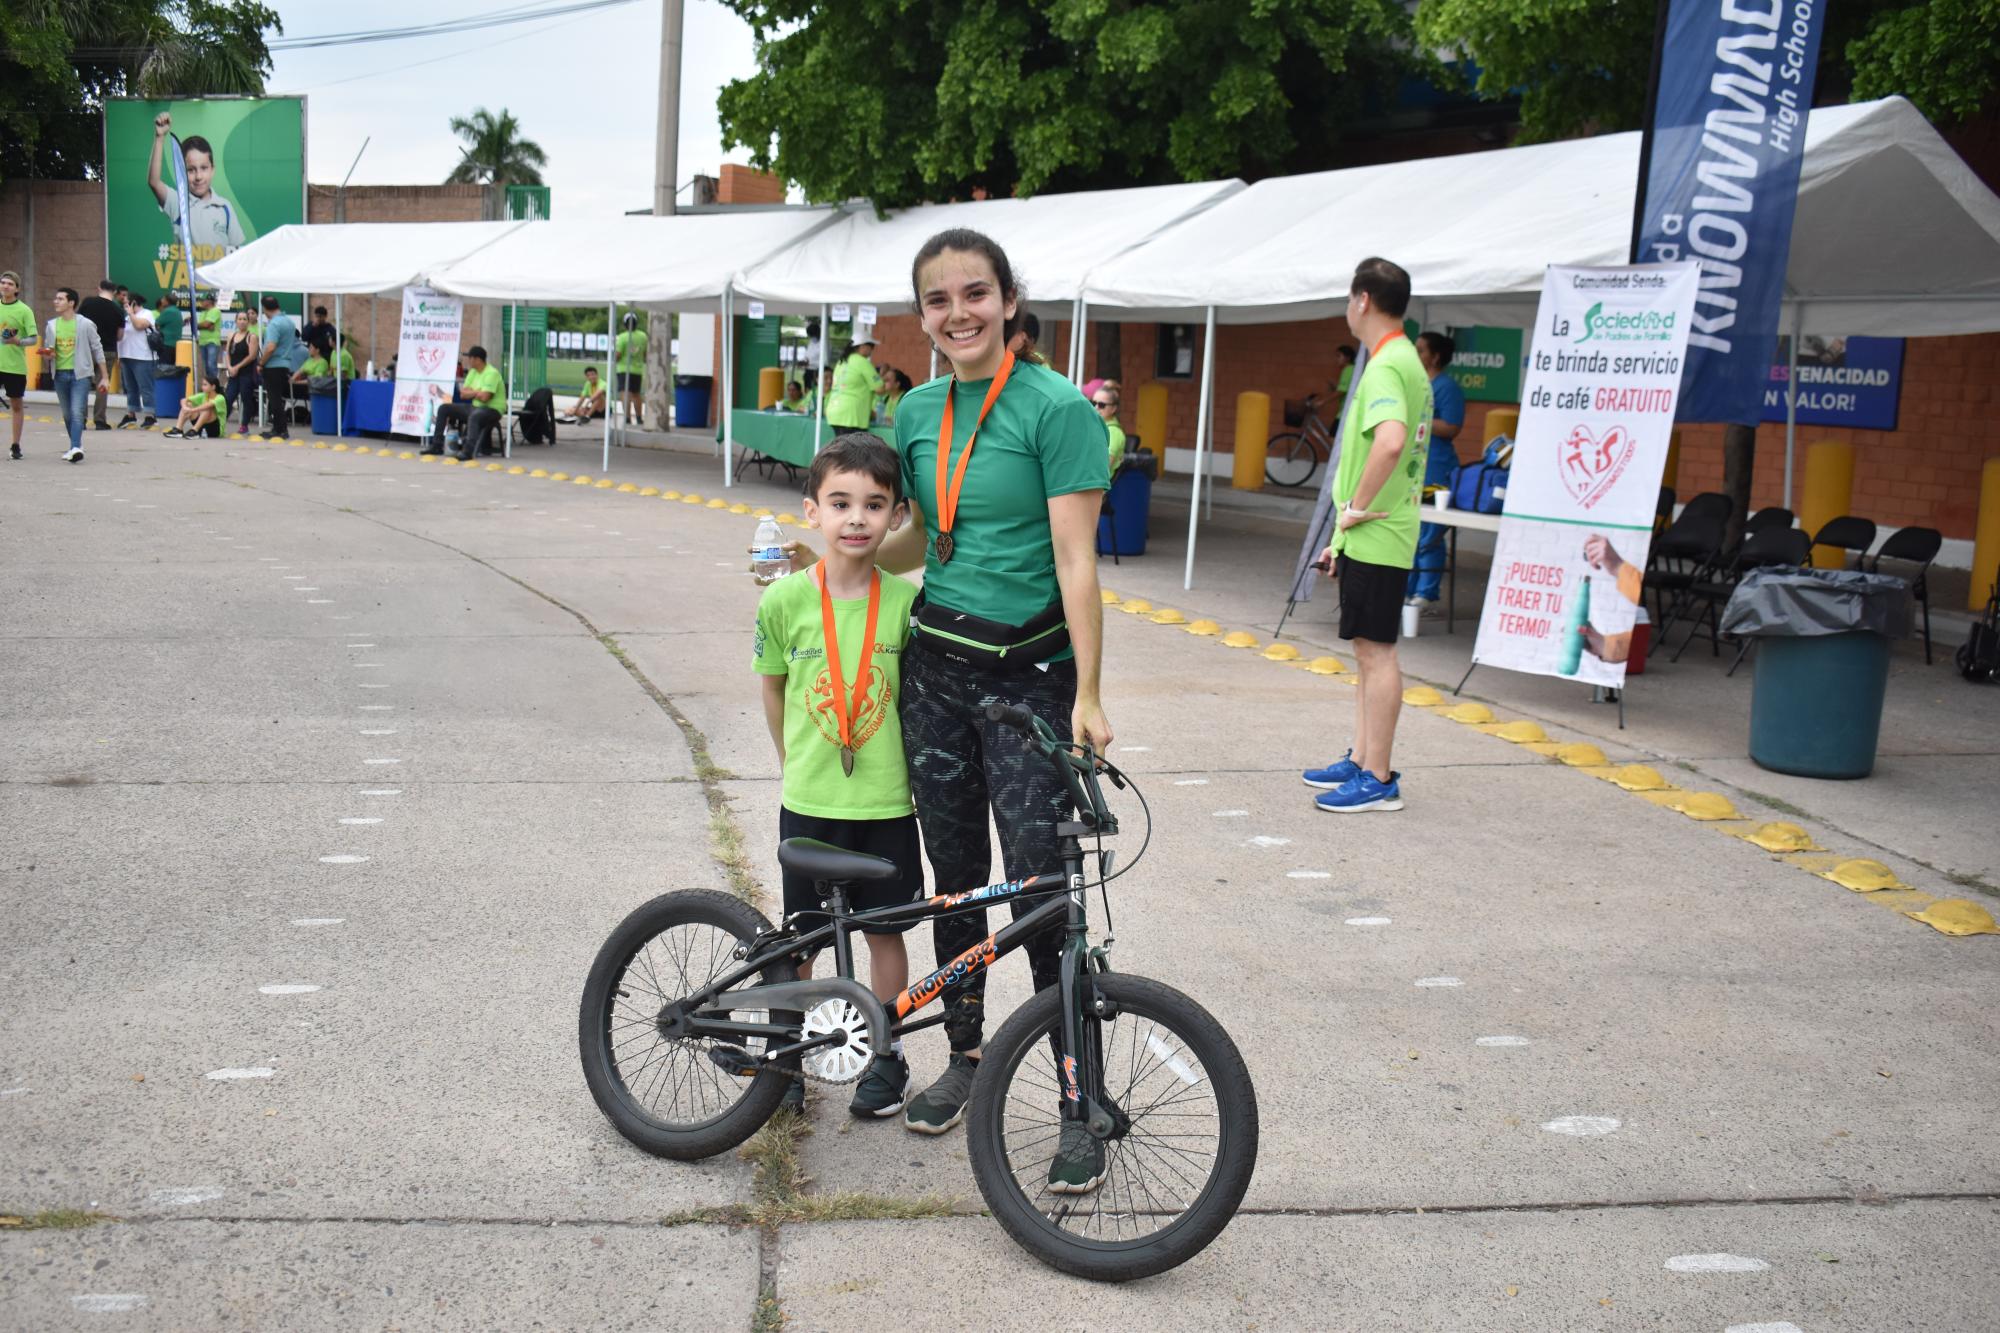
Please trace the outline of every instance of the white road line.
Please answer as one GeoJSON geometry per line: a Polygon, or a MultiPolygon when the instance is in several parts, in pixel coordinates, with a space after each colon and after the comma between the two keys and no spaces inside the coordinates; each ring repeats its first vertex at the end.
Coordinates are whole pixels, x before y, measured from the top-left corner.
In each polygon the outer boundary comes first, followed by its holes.
{"type": "Polygon", "coordinates": [[[388,705],[362,705],[358,707],[358,711],[394,711],[396,706],[388,705]]]}
{"type": "Polygon", "coordinates": [[[361,688],[376,689],[389,688],[388,683],[381,683],[359,682],[357,687],[361,688]]]}
{"type": "Polygon", "coordinates": [[[1726,1253],[1679,1254],[1667,1259],[1664,1266],[1667,1271],[1679,1273],[1729,1273],[1766,1271],[1770,1266],[1768,1262],[1757,1258],[1726,1253]]]}
{"type": "Polygon", "coordinates": [[[1524,1047],[1531,1044],[1530,1039],[1514,1035],[1491,1035],[1475,1038],[1475,1045],[1482,1047],[1524,1047]]]}
{"type": "Polygon", "coordinates": [[[363,789],[359,794],[365,796],[396,796],[402,794],[401,789],[363,789]]]}
{"type": "Polygon", "coordinates": [[[399,764],[403,760],[395,757],[385,757],[381,758],[368,758],[363,760],[364,764],[378,766],[399,764]]]}
{"type": "Polygon", "coordinates": [[[315,984],[291,983],[264,984],[258,988],[260,994],[279,996],[314,993],[322,988],[315,984]]]}
{"type": "Polygon", "coordinates": [[[1209,785],[1209,780],[1205,779],[1184,779],[1175,781],[1173,785],[1180,786],[1186,786],[1209,785]]]}
{"type": "Polygon", "coordinates": [[[371,859],[365,855],[343,854],[337,854],[319,857],[320,863],[327,864],[340,865],[357,864],[366,862],[371,859]]]}
{"type": "Polygon", "coordinates": [[[1436,976],[1417,979],[1413,984],[1421,988],[1444,988],[1459,987],[1464,984],[1462,980],[1455,976],[1436,976]]]}
{"type": "Polygon", "coordinates": [[[341,817],[338,822],[343,825],[354,826],[379,824],[383,822],[382,817],[341,817]]]}
{"type": "Polygon", "coordinates": [[[1246,841],[1245,845],[1264,848],[1284,846],[1291,844],[1291,839],[1267,835],[1256,835],[1246,841]]]}
{"type": "Polygon", "coordinates": [[[1620,1126],[1620,1121],[1611,1117],[1573,1115],[1560,1117],[1543,1123],[1540,1128],[1549,1132],[1573,1136],[1600,1136],[1615,1132],[1620,1126]]]}
{"type": "Polygon", "coordinates": [[[228,1068],[211,1071],[205,1076],[208,1080],[228,1081],[272,1078],[276,1071],[268,1067],[248,1067],[246,1068],[228,1068]]]}
{"type": "Polygon", "coordinates": [[[1345,919],[1344,925],[1360,927],[1385,926],[1392,923],[1392,919],[1384,916],[1364,916],[1345,919]]]}
{"type": "Polygon", "coordinates": [[[344,919],[336,918],[300,918],[292,920],[292,924],[297,927],[318,927],[338,925],[344,923],[344,919]]]}
{"type": "Polygon", "coordinates": [[[81,1313],[127,1313],[139,1310],[146,1306],[148,1299],[147,1295],[135,1293],[103,1293],[99,1294],[80,1294],[71,1297],[72,1308],[81,1313]]]}
{"type": "Polygon", "coordinates": [[[381,736],[398,734],[398,729],[394,728],[388,728],[384,729],[363,729],[358,733],[365,736],[381,736]]]}
{"type": "Polygon", "coordinates": [[[1294,870],[1287,872],[1287,878],[1301,880],[1332,879],[1332,872],[1319,870],[1294,870]]]}
{"type": "Polygon", "coordinates": [[[223,1197],[225,1191],[219,1186],[194,1186],[153,1190],[148,1197],[148,1203],[157,1206],[188,1206],[212,1201],[223,1197]]]}
{"type": "Polygon", "coordinates": [[[1246,809],[1215,810],[1212,817],[1221,818],[1230,818],[1247,817],[1250,812],[1246,809]]]}

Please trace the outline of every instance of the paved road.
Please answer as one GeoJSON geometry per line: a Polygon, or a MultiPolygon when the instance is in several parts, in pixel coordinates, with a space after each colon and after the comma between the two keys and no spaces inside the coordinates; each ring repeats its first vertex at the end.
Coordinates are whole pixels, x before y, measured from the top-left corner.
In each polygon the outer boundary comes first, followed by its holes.
{"type": "MultiPolygon", "coordinates": [[[[747,665],[752,592],[741,572],[747,518],[605,488],[305,447],[91,435],[84,466],[58,464],[54,430],[32,426],[29,459],[0,471],[7,694],[0,713],[5,939],[0,1014],[0,1214],[86,1209],[118,1219],[78,1230],[0,1228],[0,1325],[28,1328],[693,1328],[897,1326],[934,1318],[1000,1328],[1987,1329],[2000,1302],[2000,1178],[1990,1126],[1998,1092],[1994,938],[1950,939],[1706,826],[1434,712],[1407,712],[1399,752],[1412,798],[1405,814],[1336,822],[1312,813],[1294,771],[1344,730],[1349,686],[1132,616],[1110,616],[1108,685],[1123,763],[1142,776],[1158,825],[1149,861],[1116,899],[1117,963],[1194,993],[1238,1038],[1258,1084],[1265,1147],[1244,1213],[1207,1254],[1164,1278],[1108,1290],[1039,1269],[979,1213],[962,1141],[849,1122],[838,1093],[816,1097],[801,1159],[803,1198],[863,1191],[877,1212],[944,1198],[945,1217],[729,1226],[760,1199],[751,1162],[665,1163],[634,1152],[596,1114],[575,1065],[575,999],[594,947],[628,909],[667,887],[727,886],[710,848],[712,803],[744,834],[754,875],[774,885],[775,774],[747,665]]],[[[634,485],[711,487],[702,459],[620,456],[634,485]]],[[[943,1066],[935,1031],[912,1043],[920,1078],[943,1066]]],[[[1017,965],[994,979],[996,1010],[1024,998],[1017,965]]]]}

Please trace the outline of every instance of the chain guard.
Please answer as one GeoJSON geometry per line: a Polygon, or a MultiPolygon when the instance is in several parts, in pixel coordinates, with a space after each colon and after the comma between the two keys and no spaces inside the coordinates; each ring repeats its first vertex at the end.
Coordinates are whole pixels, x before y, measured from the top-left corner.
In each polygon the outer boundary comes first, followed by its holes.
{"type": "Polygon", "coordinates": [[[858,1008],[846,998],[836,997],[822,1001],[806,1011],[801,1027],[801,1040],[812,1040],[845,1031],[845,1040],[824,1046],[800,1056],[801,1072],[814,1081],[836,1085],[852,1083],[860,1078],[873,1054],[868,1039],[868,1021],[858,1008]]]}

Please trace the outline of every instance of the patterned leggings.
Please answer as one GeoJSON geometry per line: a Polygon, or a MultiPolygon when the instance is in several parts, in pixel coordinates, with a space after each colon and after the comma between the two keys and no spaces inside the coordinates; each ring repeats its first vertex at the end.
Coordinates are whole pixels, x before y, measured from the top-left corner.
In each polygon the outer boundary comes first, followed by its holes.
{"type": "MultiPolygon", "coordinates": [[[[988,812],[1000,834],[1005,877],[1010,880],[1060,870],[1053,827],[1073,812],[1060,776],[1011,729],[985,719],[984,708],[995,701],[1026,706],[1064,737],[1069,735],[1077,681],[1074,661],[1051,663],[1048,668],[999,671],[962,664],[924,649],[919,632],[903,660],[902,729],[914,799],[937,895],[960,892],[992,883],[988,812]]],[[[986,974],[982,972],[944,991],[947,1036],[954,1052],[981,1045],[986,974]]],[[[984,910],[943,917],[934,924],[936,956],[940,967],[987,936],[984,910]]],[[[1025,945],[1036,990],[1057,983],[1060,927],[1053,927],[1025,945]]],[[[1043,905],[1044,901],[1011,904],[1015,918],[1043,905]]]]}

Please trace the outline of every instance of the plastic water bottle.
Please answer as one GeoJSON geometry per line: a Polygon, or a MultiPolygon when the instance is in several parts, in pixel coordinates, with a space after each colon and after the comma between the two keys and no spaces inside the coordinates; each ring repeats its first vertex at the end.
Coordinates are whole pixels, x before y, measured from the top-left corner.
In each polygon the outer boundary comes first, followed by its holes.
{"type": "Polygon", "coordinates": [[[759,519],[752,545],[752,570],[754,580],[760,585],[768,585],[790,572],[791,563],[783,548],[783,533],[773,517],[759,519]]]}
{"type": "Polygon", "coordinates": [[[445,436],[444,446],[447,453],[455,454],[461,451],[462,436],[459,427],[455,424],[448,424],[445,436]]]}

